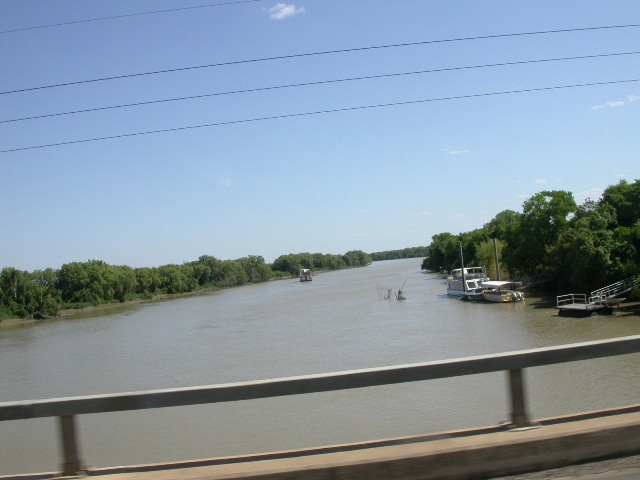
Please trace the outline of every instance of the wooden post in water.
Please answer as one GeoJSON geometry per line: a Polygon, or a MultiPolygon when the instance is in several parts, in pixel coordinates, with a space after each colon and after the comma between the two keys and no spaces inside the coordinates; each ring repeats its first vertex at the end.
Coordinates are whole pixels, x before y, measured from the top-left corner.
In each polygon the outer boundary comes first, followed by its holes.
{"type": "Polygon", "coordinates": [[[78,446],[76,428],[74,419],[74,415],[63,415],[59,416],[62,441],[63,457],[64,461],[62,467],[62,476],[77,476],[82,474],[82,469],[78,446]]]}

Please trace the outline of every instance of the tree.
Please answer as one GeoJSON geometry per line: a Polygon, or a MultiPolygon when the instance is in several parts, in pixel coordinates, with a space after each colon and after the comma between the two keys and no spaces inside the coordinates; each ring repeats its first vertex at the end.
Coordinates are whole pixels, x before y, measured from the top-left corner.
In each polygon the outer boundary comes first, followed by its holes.
{"type": "Polygon", "coordinates": [[[137,287],[136,292],[147,297],[155,293],[160,288],[162,280],[157,269],[146,267],[135,268],[134,272],[137,287]]]}
{"type": "Polygon", "coordinates": [[[296,255],[289,254],[280,256],[276,259],[272,265],[272,270],[276,271],[287,272],[293,276],[297,275],[302,267],[300,262],[296,255]]]}
{"type": "Polygon", "coordinates": [[[368,254],[360,250],[353,250],[349,251],[342,256],[346,264],[351,267],[358,266],[364,266],[370,264],[372,260],[371,259],[368,254]]]}
{"type": "Polygon", "coordinates": [[[483,227],[489,237],[499,239],[508,242],[508,239],[512,236],[512,232],[518,227],[521,220],[522,214],[519,213],[512,210],[504,210],[496,215],[490,222],[486,223],[483,227]]]}
{"type": "Polygon", "coordinates": [[[45,318],[55,316],[60,308],[60,301],[58,297],[58,291],[55,287],[56,273],[53,269],[49,268],[44,270],[37,270],[29,275],[30,297],[29,308],[32,318],[45,318]]]}
{"type": "Polygon", "coordinates": [[[264,258],[261,256],[252,255],[238,260],[250,282],[263,282],[269,279],[272,275],[271,268],[265,264],[264,258]]]}
{"type": "Polygon", "coordinates": [[[631,184],[625,180],[621,180],[617,185],[608,187],[604,192],[602,198],[602,202],[610,205],[615,209],[617,220],[618,225],[626,227],[631,227],[639,220],[640,214],[640,179],[631,184]]]}
{"type": "Polygon", "coordinates": [[[548,261],[550,251],[554,249],[560,236],[569,226],[569,218],[576,210],[576,204],[571,193],[564,191],[543,191],[526,200],[523,205],[523,213],[518,227],[511,240],[510,245],[513,249],[512,253],[507,260],[512,270],[525,275],[531,275],[539,273],[547,273],[551,270],[557,273],[555,266],[548,261]]]}
{"type": "Polygon", "coordinates": [[[421,268],[425,270],[435,270],[439,271],[446,270],[450,270],[460,265],[459,254],[460,250],[458,237],[448,232],[437,234],[432,237],[432,242],[429,246],[429,256],[423,262],[421,268]]]}
{"type": "Polygon", "coordinates": [[[243,268],[240,262],[231,260],[223,260],[221,263],[218,273],[219,277],[216,281],[216,284],[223,287],[229,287],[242,285],[247,283],[249,277],[243,268]]]}
{"type": "Polygon", "coordinates": [[[476,259],[478,264],[486,267],[488,277],[492,279],[507,278],[508,274],[507,270],[504,266],[502,258],[502,252],[505,250],[506,242],[496,239],[496,247],[494,250],[494,242],[492,238],[479,244],[476,250],[476,259]],[[498,262],[500,269],[500,274],[499,276],[496,267],[495,250],[497,250],[498,258],[498,262]]]}
{"type": "Polygon", "coordinates": [[[191,272],[187,266],[171,264],[157,268],[160,278],[160,286],[163,291],[170,294],[189,292],[196,288],[197,282],[193,277],[189,275],[191,272]]]}
{"type": "Polygon", "coordinates": [[[14,315],[20,318],[24,318],[30,315],[25,299],[27,295],[28,285],[28,273],[24,271],[18,270],[12,267],[5,267],[0,273],[0,304],[5,315],[9,316],[14,315]]]}

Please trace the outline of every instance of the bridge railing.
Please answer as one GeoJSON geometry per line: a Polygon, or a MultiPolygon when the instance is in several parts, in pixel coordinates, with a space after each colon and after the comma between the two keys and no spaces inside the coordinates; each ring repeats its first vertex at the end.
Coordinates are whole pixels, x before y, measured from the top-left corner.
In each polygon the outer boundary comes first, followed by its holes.
{"type": "Polygon", "coordinates": [[[507,384],[510,398],[511,422],[514,427],[525,427],[531,425],[527,410],[524,372],[525,368],[634,353],[640,353],[640,335],[613,339],[463,358],[321,374],[203,386],[40,400],[31,400],[0,403],[0,421],[19,420],[46,417],[59,417],[63,457],[62,475],[71,476],[80,473],[83,469],[76,429],[75,416],[89,414],[227,402],[378,386],[503,371],[507,372],[507,384]]]}

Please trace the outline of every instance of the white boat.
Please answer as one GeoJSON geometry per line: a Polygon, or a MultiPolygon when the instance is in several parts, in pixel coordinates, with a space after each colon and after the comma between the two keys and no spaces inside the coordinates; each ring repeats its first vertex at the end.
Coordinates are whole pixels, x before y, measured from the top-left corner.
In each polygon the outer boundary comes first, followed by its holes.
{"type": "Polygon", "coordinates": [[[485,300],[489,302],[501,303],[512,302],[516,302],[524,300],[524,294],[517,289],[522,286],[520,282],[504,281],[488,281],[482,283],[483,290],[482,294],[485,300]]]}
{"type": "Polygon", "coordinates": [[[312,277],[310,269],[301,269],[300,274],[300,282],[311,281],[312,281],[312,277]]]}
{"type": "Polygon", "coordinates": [[[460,298],[463,300],[476,302],[480,301],[484,301],[483,292],[484,291],[481,285],[479,280],[474,279],[466,281],[467,285],[466,291],[460,294],[460,298]]]}
{"type": "Polygon", "coordinates": [[[465,295],[472,296],[474,293],[477,296],[482,294],[484,282],[488,281],[489,277],[473,278],[468,280],[465,276],[464,284],[462,279],[447,279],[447,294],[451,296],[457,296],[459,297],[465,295]]]}
{"type": "Polygon", "coordinates": [[[464,270],[464,284],[463,281],[463,271],[461,268],[452,270],[451,274],[447,278],[447,294],[451,296],[456,296],[461,297],[465,295],[470,299],[474,296],[477,298],[482,292],[483,283],[489,280],[484,267],[466,267],[464,270]]]}

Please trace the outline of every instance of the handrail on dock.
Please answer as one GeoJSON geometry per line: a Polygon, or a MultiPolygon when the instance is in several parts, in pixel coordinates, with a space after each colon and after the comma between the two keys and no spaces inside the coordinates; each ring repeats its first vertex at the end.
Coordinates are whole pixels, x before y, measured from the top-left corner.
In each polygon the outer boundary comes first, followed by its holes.
{"type": "Polygon", "coordinates": [[[587,304],[586,294],[575,294],[571,293],[573,294],[568,294],[557,296],[557,306],[559,307],[567,305],[580,304],[587,304]]]}
{"type": "Polygon", "coordinates": [[[558,308],[565,307],[569,305],[593,305],[601,303],[608,298],[617,296],[631,291],[638,285],[638,281],[636,277],[629,277],[629,278],[595,290],[591,292],[588,298],[586,294],[569,294],[561,295],[556,297],[556,304],[558,308]]]}
{"type": "Polygon", "coordinates": [[[637,286],[637,278],[633,276],[626,279],[598,289],[591,292],[591,297],[597,297],[604,298],[616,296],[630,291],[637,286]]]}
{"type": "Polygon", "coordinates": [[[60,429],[63,455],[62,476],[72,476],[83,472],[83,463],[81,459],[75,419],[76,415],[227,402],[332,391],[430,380],[502,371],[506,371],[510,397],[512,426],[520,428],[532,425],[527,410],[523,369],[532,367],[636,353],[640,353],[640,335],[612,339],[462,358],[366,369],[292,377],[204,386],[38,400],[30,400],[0,403],[0,421],[18,420],[47,417],[58,417],[60,429]]]}

